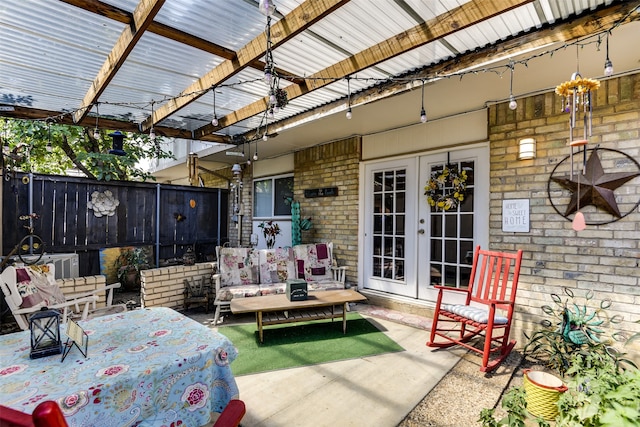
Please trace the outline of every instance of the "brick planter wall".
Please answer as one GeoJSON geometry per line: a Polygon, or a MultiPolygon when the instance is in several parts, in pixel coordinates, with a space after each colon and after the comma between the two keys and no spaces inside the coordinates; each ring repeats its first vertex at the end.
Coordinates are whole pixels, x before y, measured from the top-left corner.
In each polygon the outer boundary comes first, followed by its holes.
{"type": "Polygon", "coordinates": [[[167,307],[182,310],[184,301],[184,290],[185,288],[184,279],[192,280],[204,277],[207,279],[207,284],[211,284],[211,276],[213,273],[215,263],[211,262],[205,263],[198,263],[192,266],[186,266],[182,265],[143,270],[141,272],[141,303],[142,307],[167,307]]]}

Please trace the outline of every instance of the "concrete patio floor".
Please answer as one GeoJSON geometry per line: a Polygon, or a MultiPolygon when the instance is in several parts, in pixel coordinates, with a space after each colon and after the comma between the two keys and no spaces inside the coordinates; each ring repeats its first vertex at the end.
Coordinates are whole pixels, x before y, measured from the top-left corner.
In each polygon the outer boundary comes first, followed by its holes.
{"type": "MultiPolygon", "coordinates": [[[[435,350],[425,346],[429,332],[423,328],[407,325],[413,323],[419,325],[427,319],[401,319],[407,315],[378,308],[378,314],[385,312],[387,318],[370,316],[373,307],[357,304],[354,308],[402,347],[405,351],[355,359],[236,377],[241,399],[246,403],[247,412],[242,422],[242,426],[315,426],[398,426],[406,417],[458,362],[465,351],[459,350],[435,350]]],[[[193,310],[185,314],[201,323],[213,328],[211,314],[193,310]]],[[[253,316],[232,316],[225,317],[222,325],[255,321],[253,316]]]]}

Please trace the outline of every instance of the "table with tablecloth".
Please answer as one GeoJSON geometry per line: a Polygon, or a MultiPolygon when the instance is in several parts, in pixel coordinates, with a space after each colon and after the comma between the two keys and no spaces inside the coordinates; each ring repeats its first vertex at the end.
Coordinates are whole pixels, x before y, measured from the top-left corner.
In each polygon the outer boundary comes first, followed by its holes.
{"type": "Polygon", "coordinates": [[[0,404],[30,414],[41,401],[52,400],[58,402],[70,426],[201,426],[213,421],[231,399],[238,397],[238,389],[229,365],[237,357],[237,350],[226,337],[169,308],[149,308],[105,316],[79,322],[89,338],[87,359],[77,348],[72,348],[63,362],[59,355],[30,360],[30,331],[0,336],[0,404]]]}

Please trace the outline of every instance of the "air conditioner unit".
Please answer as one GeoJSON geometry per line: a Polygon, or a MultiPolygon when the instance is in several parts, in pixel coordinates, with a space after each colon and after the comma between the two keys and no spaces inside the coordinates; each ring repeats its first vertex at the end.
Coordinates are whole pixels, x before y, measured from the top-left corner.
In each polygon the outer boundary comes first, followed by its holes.
{"type": "MultiPolygon", "coordinates": [[[[37,263],[38,265],[45,264],[55,264],[55,280],[79,277],[79,267],[78,254],[72,253],[63,253],[49,254],[45,253],[37,263]]],[[[29,260],[29,256],[22,256],[25,260],[29,260]]],[[[17,263],[21,261],[16,257],[13,257],[17,263]]]]}

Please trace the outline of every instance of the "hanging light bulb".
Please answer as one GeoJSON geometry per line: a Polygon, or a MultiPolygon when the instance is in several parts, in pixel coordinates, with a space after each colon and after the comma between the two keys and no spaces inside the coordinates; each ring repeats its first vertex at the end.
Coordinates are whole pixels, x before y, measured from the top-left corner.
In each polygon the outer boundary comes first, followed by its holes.
{"type": "Polygon", "coordinates": [[[273,119],[274,117],[274,112],[273,108],[270,108],[268,111],[268,115],[267,113],[268,118],[273,119]]]}
{"type": "Polygon", "coordinates": [[[516,110],[518,106],[514,96],[513,95],[513,83],[514,65],[512,61],[511,60],[509,64],[510,74],[510,96],[509,109],[512,110],[516,110]]]}
{"type": "Polygon", "coordinates": [[[421,123],[425,123],[427,120],[427,118],[424,106],[424,88],[425,82],[426,81],[422,80],[422,102],[420,115],[420,119],[421,123]]]}
{"type": "Polygon", "coordinates": [[[607,33],[606,44],[606,58],[604,68],[604,74],[606,77],[610,77],[614,73],[612,61],[609,58],[609,33],[607,33]]]}
{"type": "Polygon", "coordinates": [[[262,140],[265,141],[269,140],[268,139],[268,136],[266,132],[263,134],[262,140]]]}
{"type": "Polygon", "coordinates": [[[259,5],[259,10],[263,15],[268,16],[272,16],[275,12],[276,7],[274,1],[272,0],[260,0],[259,5]]]}
{"type": "Polygon", "coordinates": [[[274,105],[276,105],[276,98],[275,93],[272,89],[270,92],[269,100],[269,104],[273,106],[274,105]]]}
{"type": "Polygon", "coordinates": [[[219,122],[216,112],[216,103],[215,92],[215,88],[216,87],[212,88],[213,96],[213,118],[211,122],[213,126],[218,126],[219,122]]]}
{"type": "Polygon", "coordinates": [[[96,103],[96,122],[94,131],[93,135],[94,139],[98,140],[100,138],[100,134],[98,126],[99,114],[99,103],[96,103]]]}
{"type": "Polygon", "coordinates": [[[346,117],[349,121],[352,117],[352,112],[350,98],[350,77],[347,77],[348,91],[348,109],[346,113],[346,117]]]}

